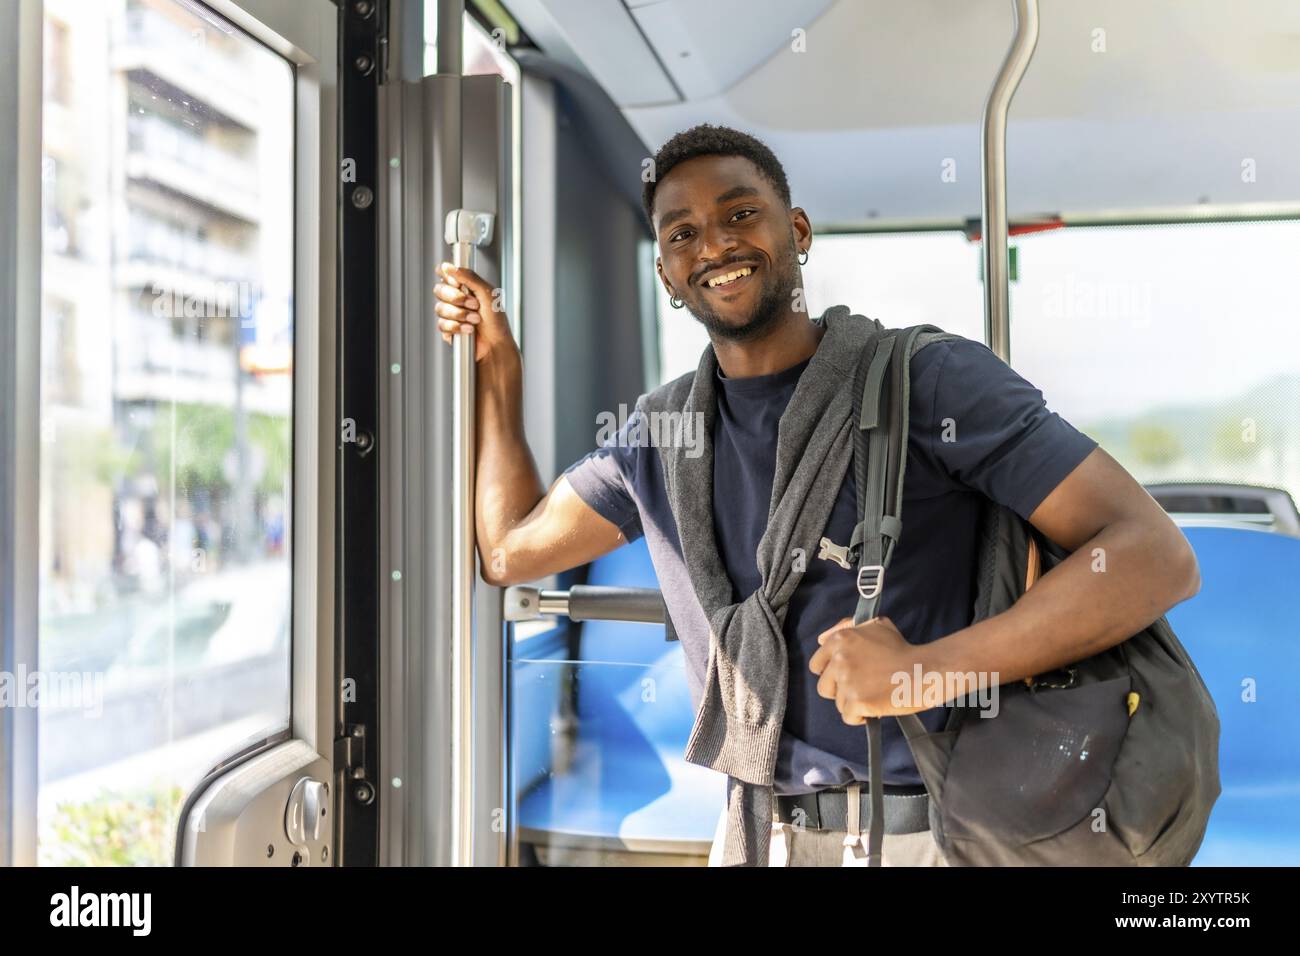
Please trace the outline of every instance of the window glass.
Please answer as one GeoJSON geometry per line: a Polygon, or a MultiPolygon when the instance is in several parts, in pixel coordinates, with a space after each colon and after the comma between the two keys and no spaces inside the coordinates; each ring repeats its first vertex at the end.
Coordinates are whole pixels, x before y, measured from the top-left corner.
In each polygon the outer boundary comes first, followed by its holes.
{"type": "Polygon", "coordinates": [[[1300,495],[1300,273],[1300,222],[1280,221],[1076,228],[1027,236],[1019,239],[1019,281],[1012,284],[1012,365],[1044,391],[1050,406],[1093,437],[1142,482],[1196,480],[1277,486],[1300,495]]]}
{"type": "Polygon", "coordinates": [[[28,678],[39,703],[38,859],[45,864],[170,864],[181,804],[194,785],[214,764],[288,726],[290,689],[294,76],[289,63],[197,4],[164,0],[46,1],[44,120],[39,601],[39,674],[28,678]]]}

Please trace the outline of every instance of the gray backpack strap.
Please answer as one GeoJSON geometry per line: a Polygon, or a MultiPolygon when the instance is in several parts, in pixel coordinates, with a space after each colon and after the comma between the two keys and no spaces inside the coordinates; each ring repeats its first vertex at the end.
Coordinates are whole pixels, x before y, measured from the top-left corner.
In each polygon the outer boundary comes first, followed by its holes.
{"type": "Polygon", "coordinates": [[[883,588],[884,573],[901,534],[901,518],[909,425],[910,389],[910,358],[916,351],[936,341],[957,337],[931,326],[917,326],[885,333],[859,364],[854,394],[858,426],[855,436],[854,461],[859,520],[850,543],[850,553],[858,568],[857,584],[860,600],[853,620],[858,624],[874,616],[883,588]]]}
{"type": "MultiPolygon", "coordinates": [[[[938,340],[956,338],[933,326],[916,326],[877,336],[860,361],[854,389],[856,428],[854,454],[859,520],[850,545],[850,553],[856,557],[859,600],[853,623],[859,624],[875,616],[883,588],[885,571],[901,536],[901,518],[909,425],[910,387],[910,360],[914,352],[938,340]]],[[[871,809],[867,846],[868,866],[880,866],[883,835],[882,731],[879,717],[866,719],[871,809]]],[[[914,713],[897,718],[907,737],[926,730],[914,713]]]]}

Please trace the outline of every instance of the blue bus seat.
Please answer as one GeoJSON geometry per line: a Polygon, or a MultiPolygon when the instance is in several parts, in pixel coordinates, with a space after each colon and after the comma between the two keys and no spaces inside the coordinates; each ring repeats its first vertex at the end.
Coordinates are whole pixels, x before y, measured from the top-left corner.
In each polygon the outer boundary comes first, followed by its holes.
{"type": "MultiPolygon", "coordinates": [[[[725,777],[682,759],[694,718],[680,643],[666,641],[664,626],[598,621],[581,623],[576,671],[577,739],[569,766],[547,775],[519,799],[520,839],[544,845],[561,843],[571,847],[652,852],[706,856],[725,800],[725,777]]],[[[588,584],[651,587],[659,586],[643,538],[596,560],[590,568],[588,584]]]]}
{"type": "Polygon", "coordinates": [[[1167,618],[1192,658],[1216,702],[1221,724],[1220,765],[1222,791],[1194,865],[1295,865],[1300,862],[1300,820],[1294,811],[1300,804],[1300,714],[1296,689],[1300,681],[1300,605],[1293,590],[1300,575],[1300,538],[1242,525],[1189,522],[1182,527],[1198,558],[1202,583],[1200,594],[1170,611],[1167,618]],[[1247,702],[1248,682],[1253,682],[1255,700],[1247,702]]]}

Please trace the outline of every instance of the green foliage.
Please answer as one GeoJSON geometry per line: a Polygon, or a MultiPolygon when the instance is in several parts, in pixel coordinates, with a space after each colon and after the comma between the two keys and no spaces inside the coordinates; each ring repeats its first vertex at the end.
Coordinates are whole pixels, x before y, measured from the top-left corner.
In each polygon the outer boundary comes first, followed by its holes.
{"type": "MultiPolygon", "coordinates": [[[[175,414],[175,445],[177,482],[183,487],[228,487],[224,469],[225,459],[235,445],[234,411],[226,406],[178,403],[159,407],[153,426],[151,440],[160,482],[170,474],[172,463],[172,418],[175,414]]],[[[248,417],[248,442],[263,454],[265,466],[258,488],[266,492],[280,491],[291,468],[292,453],[290,417],[251,413],[248,417]]]]}
{"type": "Polygon", "coordinates": [[[275,416],[256,413],[250,415],[248,431],[250,444],[260,449],[264,456],[265,466],[258,488],[265,493],[274,493],[282,491],[292,469],[292,424],[289,416],[275,416]]]}
{"type": "Polygon", "coordinates": [[[173,861],[175,832],[184,800],[184,792],[179,786],[160,784],[153,787],[125,793],[102,791],[91,800],[58,804],[53,817],[42,830],[39,846],[39,863],[43,866],[171,866],[173,861]]]}
{"type": "Polygon", "coordinates": [[[152,440],[159,480],[164,481],[171,472],[174,453],[177,482],[184,487],[221,485],[225,483],[223,468],[224,457],[234,445],[234,429],[233,416],[230,409],[214,405],[180,403],[159,406],[153,427],[152,440]],[[175,444],[173,449],[173,415],[175,444]]]}
{"type": "Polygon", "coordinates": [[[1167,427],[1153,424],[1135,424],[1130,431],[1129,440],[1135,456],[1138,461],[1146,465],[1161,466],[1171,464],[1182,455],[1182,448],[1176,433],[1167,427]]]}
{"type": "Polygon", "coordinates": [[[56,471],[75,488],[84,488],[95,485],[110,487],[122,476],[131,474],[139,468],[139,457],[135,449],[122,447],[111,428],[102,428],[69,421],[56,424],[53,445],[47,453],[50,457],[50,467],[56,471]]]}
{"type": "Polygon", "coordinates": [[[91,471],[98,484],[110,487],[122,476],[136,472],[140,466],[139,456],[135,449],[123,447],[110,429],[97,431],[89,445],[90,451],[88,456],[91,462],[91,471]]]}
{"type": "Polygon", "coordinates": [[[1257,427],[1249,433],[1243,423],[1243,416],[1221,418],[1216,425],[1213,436],[1213,449],[1217,458],[1239,461],[1250,458],[1258,448],[1262,438],[1257,427]]]}

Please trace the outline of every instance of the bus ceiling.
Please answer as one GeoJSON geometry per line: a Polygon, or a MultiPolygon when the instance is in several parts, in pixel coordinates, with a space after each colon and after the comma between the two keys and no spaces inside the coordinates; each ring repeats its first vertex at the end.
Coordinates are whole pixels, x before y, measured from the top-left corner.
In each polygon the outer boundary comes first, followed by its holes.
{"type": "MultiPolygon", "coordinates": [[[[613,4],[551,0],[506,0],[501,6],[545,56],[589,77],[605,91],[650,152],[677,131],[703,121],[733,126],[759,135],[784,159],[799,203],[819,230],[835,232],[919,227],[960,229],[980,212],[980,126],[983,104],[1013,34],[1014,5],[1006,0],[975,0],[950,4],[844,0],[633,0],[613,4]]],[[[1049,217],[1068,223],[1270,218],[1300,215],[1300,87],[1300,6],[1288,0],[1159,2],[1040,0],[1037,48],[1014,98],[1007,131],[1008,217],[1013,226],[1049,217]]]]}

